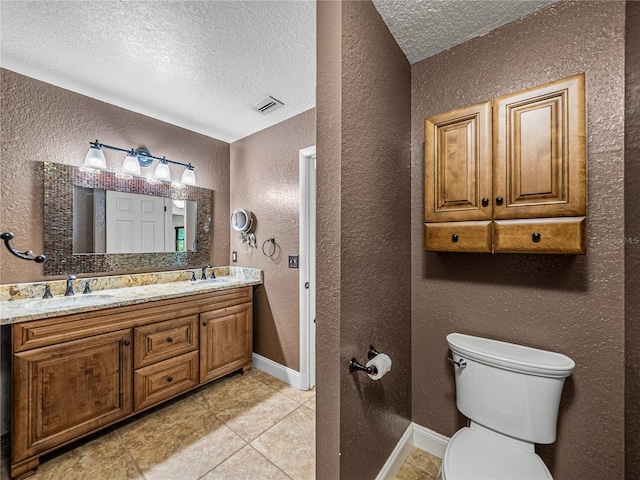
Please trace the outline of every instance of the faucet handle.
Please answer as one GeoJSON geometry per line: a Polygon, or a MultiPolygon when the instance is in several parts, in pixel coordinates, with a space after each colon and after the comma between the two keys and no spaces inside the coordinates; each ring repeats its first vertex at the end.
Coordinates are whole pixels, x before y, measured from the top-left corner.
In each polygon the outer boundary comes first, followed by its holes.
{"type": "Polygon", "coordinates": [[[83,293],[84,294],[91,294],[92,292],[91,288],[90,287],[91,280],[90,279],[86,281],[85,286],[83,293]]]}
{"type": "Polygon", "coordinates": [[[50,285],[48,284],[40,284],[43,285],[45,288],[44,293],[42,299],[52,298],[52,295],[50,289],[50,285]]]}
{"type": "Polygon", "coordinates": [[[196,275],[195,271],[188,271],[192,274],[191,275],[190,281],[193,282],[197,281],[196,275]]]}

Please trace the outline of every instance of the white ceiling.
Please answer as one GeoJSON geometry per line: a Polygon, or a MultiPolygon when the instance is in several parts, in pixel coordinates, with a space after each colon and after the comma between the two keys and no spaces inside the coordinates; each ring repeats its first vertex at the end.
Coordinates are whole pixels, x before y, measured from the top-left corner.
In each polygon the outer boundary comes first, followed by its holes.
{"type": "MultiPolygon", "coordinates": [[[[270,1],[160,0],[92,0],[61,1],[57,0],[0,0],[1,51],[0,65],[4,68],[227,142],[232,142],[315,107],[315,0],[270,1]],[[252,106],[271,94],[286,105],[265,116],[250,110],[252,106]]],[[[414,63],[525,15],[552,2],[548,0],[372,0],[410,62],[414,63]]]]}
{"type": "Polygon", "coordinates": [[[517,19],[552,3],[557,0],[372,0],[376,8],[384,20],[395,39],[411,64],[418,62],[517,19]]]}

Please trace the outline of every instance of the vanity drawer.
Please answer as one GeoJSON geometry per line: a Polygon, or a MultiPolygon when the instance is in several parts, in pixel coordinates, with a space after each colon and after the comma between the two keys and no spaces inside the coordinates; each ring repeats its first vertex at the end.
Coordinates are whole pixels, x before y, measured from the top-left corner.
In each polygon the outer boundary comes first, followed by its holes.
{"type": "Polygon", "coordinates": [[[499,253],[529,253],[552,254],[586,254],[586,217],[562,217],[560,218],[527,219],[519,220],[495,220],[494,225],[494,252],[499,253]]]}
{"type": "Polygon", "coordinates": [[[426,223],[424,229],[424,247],[425,251],[463,252],[480,252],[491,253],[492,238],[491,221],[467,221],[465,222],[456,222],[426,223]]]}
{"type": "Polygon", "coordinates": [[[134,328],[135,355],[134,360],[134,368],[139,368],[198,349],[199,341],[198,315],[192,315],[184,317],[134,328]]]}
{"type": "Polygon", "coordinates": [[[199,384],[199,351],[194,351],[134,371],[134,410],[138,411],[189,390],[199,384]]]}

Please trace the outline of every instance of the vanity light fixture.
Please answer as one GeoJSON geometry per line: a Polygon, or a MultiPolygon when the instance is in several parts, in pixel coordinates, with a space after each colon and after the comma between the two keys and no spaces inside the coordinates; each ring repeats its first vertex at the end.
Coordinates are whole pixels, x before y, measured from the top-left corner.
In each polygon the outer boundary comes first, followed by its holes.
{"type": "Polygon", "coordinates": [[[106,169],[106,160],[104,154],[103,149],[107,149],[114,150],[126,153],[127,155],[123,162],[120,176],[140,176],[141,172],[140,167],[147,167],[152,165],[154,160],[158,160],[158,164],[153,175],[148,176],[148,181],[171,181],[171,175],[168,164],[172,164],[179,165],[185,168],[180,182],[173,182],[175,186],[190,185],[196,185],[194,167],[190,164],[181,163],[161,157],[152,156],[149,151],[143,148],[133,149],[125,149],[101,143],[97,140],[94,142],[90,142],[91,146],[86,156],[85,160],[84,167],[88,169],[106,169]]]}

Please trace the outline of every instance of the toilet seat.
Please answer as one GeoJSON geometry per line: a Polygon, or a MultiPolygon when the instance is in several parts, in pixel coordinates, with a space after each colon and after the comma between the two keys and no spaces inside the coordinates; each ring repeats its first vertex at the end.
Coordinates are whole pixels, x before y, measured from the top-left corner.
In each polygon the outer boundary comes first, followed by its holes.
{"type": "Polygon", "coordinates": [[[446,449],[442,466],[443,480],[554,480],[541,458],[531,449],[522,448],[521,442],[503,437],[497,434],[490,434],[480,429],[469,428],[465,427],[458,431],[451,439],[446,449]]]}

